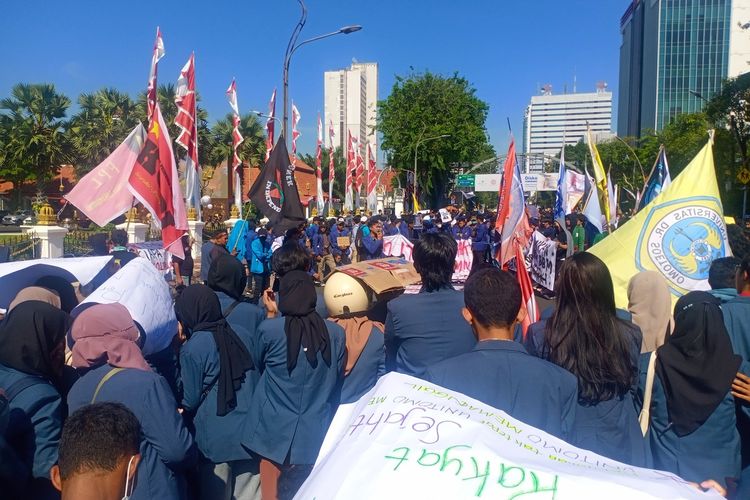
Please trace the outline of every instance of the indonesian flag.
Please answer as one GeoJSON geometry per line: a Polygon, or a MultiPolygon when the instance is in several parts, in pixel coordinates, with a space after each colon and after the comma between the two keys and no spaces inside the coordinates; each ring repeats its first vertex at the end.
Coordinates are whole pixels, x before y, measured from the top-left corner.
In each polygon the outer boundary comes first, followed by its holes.
{"type": "Polygon", "coordinates": [[[367,203],[368,209],[374,212],[377,211],[377,195],[376,191],[378,178],[378,173],[376,167],[376,158],[373,152],[372,145],[368,142],[367,147],[368,166],[367,169],[367,203]]]}
{"type": "Polygon", "coordinates": [[[162,231],[163,247],[177,257],[184,258],[184,252],[180,237],[188,230],[185,204],[180,188],[177,168],[167,127],[164,122],[156,96],[157,76],[157,63],[164,54],[164,47],[160,32],[157,27],[157,37],[153,54],[147,94],[149,109],[153,98],[153,108],[150,112],[149,125],[145,143],[138,156],[128,179],[129,189],[133,196],[149,210],[155,223],[162,231]]]}
{"type": "Polygon", "coordinates": [[[329,122],[329,211],[331,210],[333,199],[333,188],[335,177],[334,152],[334,132],[333,123],[331,119],[329,122]]]}
{"type": "Polygon", "coordinates": [[[296,164],[296,142],[301,133],[296,129],[300,119],[300,114],[293,102],[292,104],[292,122],[293,126],[292,133],[292,159],[293,157],[292,165],[295,166],[296,164]]]}
{"type": "Polygon", "coordinates": [[[353,137],[350,130],[348,130],[347,151],[346,171],[345,178],[345,197],[344,208],[347,210],[353,210],[353,187],[352,174],[355,166],[354,147],[353,137]]]}
{"type": "Polygon", "coordinates": [[[519,244],[522,248],[527,246],[531,232],[525,208],[525,199],[521,179],[520,169],[517,162],[513,138],[511,138],[508,154],[504,165],[499,194],[497,219],[495,229],[500,235],[501,243],[496,252],[496,258],[503,268],[514,256],[514,244],[519,244]]]}
{"type": "Polygon", "coordinates": [[[324,204],[322,178],[322,152],[323,132],[323,128],[320,114],[318,114],[317,146],[316,147],[316,160],[317,194],[317,199],[318,213],[323,216],[324,204]]]}
{"type": "Polygon", "coordinates": [[[276,96],[276,89],[274,89],[269,104],[268,118],[266,122],[267,139],[266,142],[266,161],[268,161],[270,154],[273,149],[274,145],[274,124],[276,96]]]}
{"type": "Polygon", "coordinates": [[[232,132],[233,150],[232,164],[234,175],[234,191],[235,203],[241,214],[242,205],[241,182],[241,169],[242,163],[239,157],[238,151],[240,145],[244,139],[240,132],[240,116],[238,104],[235,79],[234,78],[226,92],[227,99],[232,109],[232,118],[233,128],[232,132]]]}
{"type": "Polygon", "coordinates": [[[516,159],[514,139],[511,136],[511,140],[504,164],[498,194],[498,202],[497,215],[495,227],[496,231],[501,232],[509,213],[509,203],[511,194],[512,180],[516,159]]]}
{"type": "Polygon", "coordinates": [[[200,188],[201,170],[198,159],[198,148],[197,141],[198,137],[196,113],[195,70],[194,52],[182,69],[177,82],[175,101],[178,110],[175,122],[180,132],[175,142],[186,150],[185,164],[186,182],[186,201],[188,205],[194,207],[200,221],[200,188]]]}
{"type": "Polygon", "coordinates": [[[539,311],[530,277],[526,268],[525,260],[520,243],[515,242],[516,276],[521,289],[522,301],[522,308],[525,308],[527,314],[521,324],[524,339],[526,338],[528,327],[533,323],[539,321],[540,318],[539,311]]]}

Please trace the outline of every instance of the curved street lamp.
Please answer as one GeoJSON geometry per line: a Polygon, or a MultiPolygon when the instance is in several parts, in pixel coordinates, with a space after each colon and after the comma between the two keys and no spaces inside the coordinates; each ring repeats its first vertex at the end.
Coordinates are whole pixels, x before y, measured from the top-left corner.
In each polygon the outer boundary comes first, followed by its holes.
{"type": "Polygon", "coordinates": [[[297,49],[306,44],[340,34],[349,34],[361,30],[363,26],[357,25],[351,25],[345,26],[336,31],[316,36],[301,42],[297,45],[297,40],[306,22],[307,16],[307,9],[303,0],[297,0],[301,8],[301,16],[291,35],[284,57],[283,72],[283,109],[282,134],[286,141],[286,132],[288,120],[288,81],[289,67],[292,55],[297,49]]]}

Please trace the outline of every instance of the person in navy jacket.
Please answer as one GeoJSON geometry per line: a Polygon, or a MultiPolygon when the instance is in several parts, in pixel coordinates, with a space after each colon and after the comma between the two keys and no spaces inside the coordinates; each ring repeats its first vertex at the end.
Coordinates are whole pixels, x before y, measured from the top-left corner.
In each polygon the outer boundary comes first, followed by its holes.
{"type": "Polygon", "coordinates": [[[402,220],[398,226],[398,230],[400,234],[410,240],[414,237],[413,231],[414,219],[414,215],[408,215],[406,216],[402,216],[402,220]]]}
{"type": "Polygon", "coordinates": [[[470,227],[466,225],[466,218],[463,214],[457,217],[455,227],[454,225],[451,232],[455,240],[469,240],[472,236],[472,231],[470,227]]]}
{"type": "Polygon", "coordinates": [[[280,281],[278,310],[273,292],[265,291],[264,302],[271,318],[280,312],[282,317],[265,320],[258,329],[258,340],[254,349],[254,356],[261,374],[253,399],[249,432],[243,444],[261,456],[261,480],[262,498],[277,498],[280,491],[291,498],[311,470],[340,399],[346,353],[344,331],[340,326],[322,319],[315,310],[317,296],[312,278],[305,271],[309,266],[308,255],[296,245],[285,245],[273,255],[272,266],[280,281]]]}
{"type": "Polygon", "coordinates": [[[225,318],[217,295],[205,285],[192,285],[184,290],[175,302],[175,311],[181,330],[181,338],[185,340],[180,350],[181,379],[183,386],[182,408],[192,421],[196,441],[202,456],[199,466],[199,480],[200,498],[259,498],[259,462],[241,443],[243,434],[252,416],[250,412],[251,401],[258,378],[258,371],[251,355],[255,340],[253,334],[236,322],[230,325],[225,318]]]}
{"type": "Polygon", "coordinates": [[[349,247],[341,248],[338,241],[338,237],[351,237],[351,230],[345,227],[345,222],[343,218],[339,218],[336,223],[336,225],[331,228],[330,236],[331,240],[331,251],[337,264],[349,264],[349,247]]]}
{"type": "Polygon", "coordinates": [[[427,368],[437,362],[471,351],[476,342],[470,326],[466,322],[461,313],[464,302],[463,292],[452,289],[451,280],[457,252],[457,242],[446,233],[427,233],[421,235],[414,248],[413,254],[415,270],[421,275],[422,287],[420,293],[413,295],[402,295],[388,302],[385,328],[386,366],[389,370],[421,377],[427,368]]]}
{"type": "Polygon", "coordinates": [[[265,319],[265,314],[260,307],[254,304],[244,296],[245,284],[245,271],[243,266],[235,257],[224,255],[213,261],[209,271],[207,284],[216,294],[220,302],[222,311],[230,325],[244,329],[254,337],[258,325],[265,319]]]}
{"type": "Polygon", "coordinates": [[[593,254],[582,252],[564,260],[557,283],[557,307],[549,320],[543,320],[530,326],[524,343],[528,352],[563,367],[577,377],[579,390],[574,433],[571,443],[579,447],[631,465],[646,467],[650,465],[650,455],[641,431],[635,407],[634,397],[637,387],[639,359],[642,341],[641,331],[636,325],[618,318],[616,313],[612,278],[605,264],[593,254]]]}
{"type": "Polygon", "coordinates": [[[182,498],[187,494],[185,475],[198,459],[198,453],[193,440],[177,410],[177,405],[167,381],[149,368],[138,346],[139,332],[127,309],[119,303],[92,305],[77,316],[70,331],[74,342],[72,349],[72,365],[85,374],[74,385],[68,397],[70,412],[96,402],[120,402],[135,414],[142,426],[141,462],[137,470],[136,483],[131,499],[182,498]]]}
{"type": "Polygon", "coordinates": [[[363,232],[362,241],[363,252],[360,256],[360,260],[371,260],[381,258],[383,257],[383,247],[382,224],[376,219],[371,219],[367,221],[367,227],[369,230],[365,235],[363,232]]]}
{"type": "Polygon", "coordinates": [[[521,309],[521,291],[517,280],[508,273],[495,268],[477,271],[467,280],[464,291],[465,306],[462,310],[463,317],[471,326],[478,341],[472,351],[437,363],[428,368],[425,378],[443,387],[460,392],[506,412],[515,418],[565,440],[571,437],[574,424],[578,395],[576,377],[558,366],[527,354],[523,346],[513,341],[514,324],[523,319],[526,311],[521,309]]]}
{"type": "MultiPolygon", "coordinates": [[[[0,326],[0,385],[9,401],[10,418],[4,433],[18,460],[16,474],[11,484],[4,484],[0,496],[41,499],[60,498],[50,480],[50,469],[57,461],[62,424],[65,414],[62,392],[62,381],[65,347],[65,336],[69,323],[68,314],[45,302],[31,300],[19,304],[8,314],[0,326]]],[[[12,465],[5,462],[4,467],[12,465]]]]}
{"type": "Polygon", "coordinates": [[[473,228],[472,241],[472,251],[473,255],[472,270],[479,268],[482,264],[486,262],[486,257],[489,246],[489,229],[482,214],[476,215],[477,223],[473,228]]]}

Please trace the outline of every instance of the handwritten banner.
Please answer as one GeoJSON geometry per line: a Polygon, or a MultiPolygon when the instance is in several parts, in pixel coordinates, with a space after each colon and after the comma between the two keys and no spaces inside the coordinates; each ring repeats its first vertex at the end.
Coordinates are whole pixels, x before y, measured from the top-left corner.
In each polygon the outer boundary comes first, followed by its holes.
{"type": "Polygon", "coordinates": [[[137,257],[124,266],[106,281],[82,302],[73,312],[74,317],[90,303],[120,303],[126,307],[135,321],[142,327],[146,335],[143,353],[149,355],[160,351],[168,347],[177,331],[177,323],[170,289],[163,276],[147,259],[137,257]]]}
{"type": "Polygon", "coordinates": [[[458,247],[455,265],[454,266],[454,272],[452,278],[453,281],[464,281],[468,278],[473,262],[472,242],[470,238],[465,240],[458,240],[457,243],[458,247]]]}
{"type": "MultiPolygon", "coordinates": [[[[383,254],[386,256],[402,257],[409,262],[413,262],[412,254],[413,252],[413,245],[410,240],[401,234],[389,236],[384,236],[383,241],[383,254]]],[[[340,241],[338,246],[341,246],[340,241]]]]}
{"type": "Polygon", "coordinates": [[[531,250],[531,278],[536,282],[549,290],[553,290],[556,270],[556,261],[557,243],[547,238],[536,230],[532,235],[531,250]]]}
{"type": "Polygon", "coordinates": [[[391,373],[380,379],[377,385],[356,403],[340,406],[326,437],[313,471],[295,497],[299,499],[359,499],[405,498],[496,499],[539,498],[560,500],[613,498],[642,499],[665,498],[677,499],[722,498],[714,493],[701,493],[673,474],[630,466],[575,447],[513,418],[507,414],[466,396],[406,375],[391,373]]]}
{"type": "Polygon", "coordinates": [[[135,251],[139,256],[144,258],[151,262],[155,269],[161,273],[165,279],[173,279],[172,254],[163,248],[163,244],[161,240],[159,241],[153,241],[129,244],[128,248],[135,251]]]}

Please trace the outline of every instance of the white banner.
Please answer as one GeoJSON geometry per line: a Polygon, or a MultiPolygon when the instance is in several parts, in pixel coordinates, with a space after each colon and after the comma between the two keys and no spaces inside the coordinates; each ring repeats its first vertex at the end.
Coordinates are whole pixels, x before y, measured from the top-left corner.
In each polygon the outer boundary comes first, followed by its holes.
{"type": "Polygon", "coordinates": [[[112,259],[108,256],[94,257],[64,258],[40,259],[11,262],[0,264],[0,308],[6,309],[17,293],[25,287],[31,286],[40,278],[44,276],[56,276],[61,277],[71,282],[78,282],[84,285],[89,283],[107,264],[112,259]]]}
{"type": "Polygon", "coordinates": [[[376,386],[356,403],[340,406],[327,434],[313,471],[295,497],[300,500],[317,499],[354,499],[361,500],[390,498],[491,499],[543,498],[560,500],[575,499],[695,499],[722,498],[716,493],[701,493],[673,474],[630,466],[575,447],[542,431],[520,422],[507,414],[466,396],[403,374],[391,373],[380,379],[376,386]]]}
{"type": "Polygon", "coordinates": [[[124,266],[100,286],[80,304],[73,312],[74,317],[85,308],[84,304],[93,303],[120,303],[126,307],[135,321],[142,327],[146,334],[146,339],[142,350],[145,356],[155,353],[168,347],[177,331],[177,323],[170,289],[162,274],[146,259],[137,257],[124,266]]]}
{"type": "MultiPolygon", "coordinates": [[[[547,173],[521,174],[521,180],[524,191],[528,192],[537,191],[556,191],[559,173],[555,172],[553,173],[547,173]]],[[[475,174],[475,192],[498,192],[501,177],[500,174],[475,174]]]]}
{"type": "Polygon", "coordinates": [[[457,240],[458,248],[452,281],[464,281],[468,278],[473,262],[472,243],[472,239],[457,240]]]}
{"type": "Polygon", "coordinates": [[[401,234],[389,236],[383,236],[383,252],[384,256],[402,257],[409,262],[413,262],[412,254],[413,252],[413,245],[410,240],[401,234]]]}
{"type": "Polygon", "coordinates": [[[536,282],[549,290],[553,290],[554,286],[556,267],[556,260],[557,242],[547,238],[538,231],[535,231],[532,236],[530,256],[531,254],[531,278],[536,282]]]}
{"type": "Polygon", "coordinates": [[[163,275],[165,279],[169,280],[173,278],[172,258],[172,254],[163,248],[163,242],[160,240],[139,243],[129,244],[127,248],[136,250],[138,255],[150,261],[155,268],[163,275]]]}

